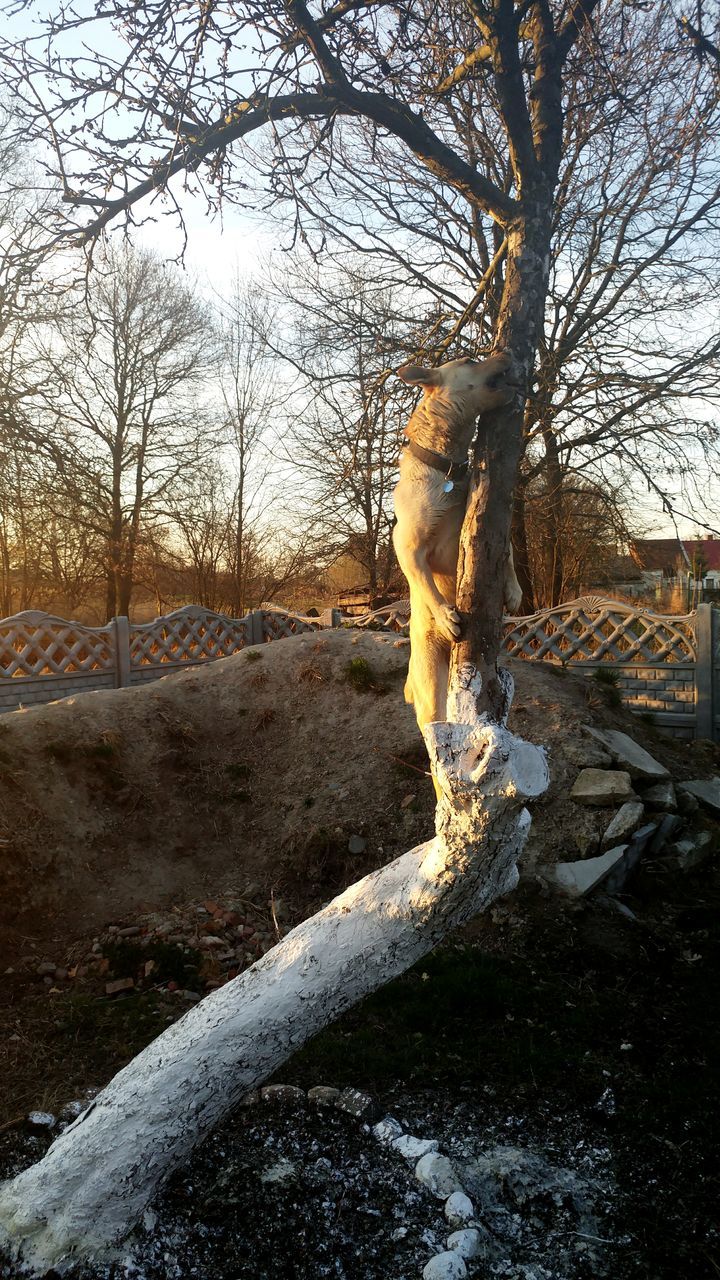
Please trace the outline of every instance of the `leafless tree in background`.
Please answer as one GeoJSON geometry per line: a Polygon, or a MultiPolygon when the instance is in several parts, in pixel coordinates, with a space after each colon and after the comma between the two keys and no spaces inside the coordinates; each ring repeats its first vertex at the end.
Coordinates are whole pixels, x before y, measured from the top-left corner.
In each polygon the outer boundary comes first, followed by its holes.
{"type": "Polygon", "coordinates": [[[258,576],[263,545],[270,554],[268,526],[272,527],[271,508],[278,495],[270,483],[271,462],[267,444],[279,410],[281,394],[278,378],[278,363],[266,340],[266,335],[274,329],[276,321],[267,299],[252,281],[245,285],[237,278],[231,295],[220,304],[221,317],[222,367],[221,388],[230,470],[228,487],[226,557],[230,588],[226,595],[230,609],[237,616],[242,616],[255,594],[253,587],[258,576]]]}
{"type": "Polygon", "coordinates": [[[40,389],[36,402],[42,431],[52,446],[51,451],[64,506],[70,501],[85,528],[103,540],[107,618],[129,611],[138,549],[145,523],[159,508],[166,493],[187,468],[197,467],[210,447],[208,414],[202,398],[208,374],[215,362],[215,343],[206,308],[197,302],[188,284],[176,272],[145,252],[114,249],[90,276],[86,304],[81,296],[60,330],[47,335],[44,356],[53,381],[40,389]]]}
{"type": "Polygon", "coordinates": [[[610,581],[616,576],[623,550],[629,539],[629,511],[625,495],[576,476],[565,477],[563,485],[561,509],[563,517],[562,526],[557,524],[558,506],[555,493],[547,494],[544,490],[545,477],[541,474],[527,485],[524,530],[527,555],[537,608],[552,607],[558,584],[558,561],[561,565],[560,592],[562,600],[572,599],[583,585],[610,581]]]}
{"type": "Polygon", "coordinates": [[[366,259],[338,255],[319,263],[306,255],[265,271],[281,326],[265,330],[265,340],[284,374],[287,389],[275,454],[286,462],[288,483],[294,493],[296,516],[304,527],[312,527],[326,562],[351,557],[373,603],[387,592],[395,565],[391,539],[392,518],[391,497],[396,478],[402,428],[410,413],[407,389],[395,377],[393,369],[415,351],[412,318],[414,308],[406,297],[394,296],[366,259]]]}

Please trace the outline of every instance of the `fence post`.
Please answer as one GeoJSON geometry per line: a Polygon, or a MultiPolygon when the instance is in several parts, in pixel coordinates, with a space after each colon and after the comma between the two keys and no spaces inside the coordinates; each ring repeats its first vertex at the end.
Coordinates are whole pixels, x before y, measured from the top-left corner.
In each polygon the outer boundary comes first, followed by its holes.
{"type": "Polygon", "coordinates": [[[262,610],[254,610],[249,615],[248,642],[250,645],[261,644],[264,642],[264,636],[263,615],[262,610]]]}
{"type": "Polygon", "coordinates": [[[115,650],[115,684],[117,688],[126,688],[131,686],[130,632],[129,621],[127,616],[113,617],[112,623],[114,632],[115,650]]]}
{"type": "Polygon", "coordinates": [[[696,665],[695,674],[696,696],[696,714],[695,737],[713,740],[714,734],[714,696],[713,679],[714,675],[713,648],[713,610],[711,604],[698,604],[696,615],[696,665]]]}
{"type": "Polygon", "coordinates": [[[329,608],[322,611],[319,616],[319,620],[323,627],[327,627],[336,628],[342,626],[342,613],[340,609],[334,608],[329,608]]]}

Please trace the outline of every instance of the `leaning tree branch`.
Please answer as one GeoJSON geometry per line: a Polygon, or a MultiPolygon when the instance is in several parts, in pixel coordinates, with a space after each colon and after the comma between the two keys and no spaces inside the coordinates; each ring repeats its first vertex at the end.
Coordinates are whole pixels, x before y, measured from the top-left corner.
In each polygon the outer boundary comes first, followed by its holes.
{"type": "Polygon", "coordinates": [[[328,119],[337,116],[365,117],[384,127],[407,145],[430,172],[501,223],[511,219],[518,212],[515,201],[467,163],[428,126],[421,115],[394,101],[385,94],[359,91],[347,83],[334,92],[299,92],[272,98],[261,92],[239,101],[208,129],[184,134],[182,147],[175,144],[154,167],[152,174],[115,198],[85,195],[67,188],[64,198],[67,204],[101,209],[96,217],[83,227],[68,233],[66,228],[56,238],[55,243],[74,237],[86,242],[96,237],[121,213],[127,212],[144,199],[165,189],[172,178],[182,172],[196,168],[207,156],[224,151],[231,145],[271,122],[328,119]]]}

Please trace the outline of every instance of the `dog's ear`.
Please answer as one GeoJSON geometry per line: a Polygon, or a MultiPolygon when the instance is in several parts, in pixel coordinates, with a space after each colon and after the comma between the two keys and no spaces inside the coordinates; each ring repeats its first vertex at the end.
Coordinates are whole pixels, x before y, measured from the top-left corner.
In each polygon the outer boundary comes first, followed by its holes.
{"type": "Polygon", "coordinates": [[[396,375],[409,385],[414,385],[431,386],[438,385],[441,380],[441,370],[426,368],[420,365],[412,364],[408,364],[399,368],[396,375]]]}

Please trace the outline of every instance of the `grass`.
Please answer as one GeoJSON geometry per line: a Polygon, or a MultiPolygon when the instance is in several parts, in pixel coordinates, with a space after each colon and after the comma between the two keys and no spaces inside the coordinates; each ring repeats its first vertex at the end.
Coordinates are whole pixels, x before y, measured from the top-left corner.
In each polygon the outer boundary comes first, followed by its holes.
{"type": "Polygon", "coordinates": [[[614,708],[622,706],[622,693],[619,687],[620,674],[610,665],[596,667],[591,677],[601,689],[607,705],[614,708]]]}
{"type": "Polygon", "coordinates": [[[369,662],[364,657],[355,657],[348,662],[344,670],[344,678],[357,692],[362,693],[372,692],[379,695],[387,691],[386,687],[374,671],[369,662]]]}
{"type": "Polygon", "coordinates": [[[619,683],[620,676],[613,666],[608,665],[596,667],[593,673],[593,679],[602,685],[617,687],[619,683]]]}

